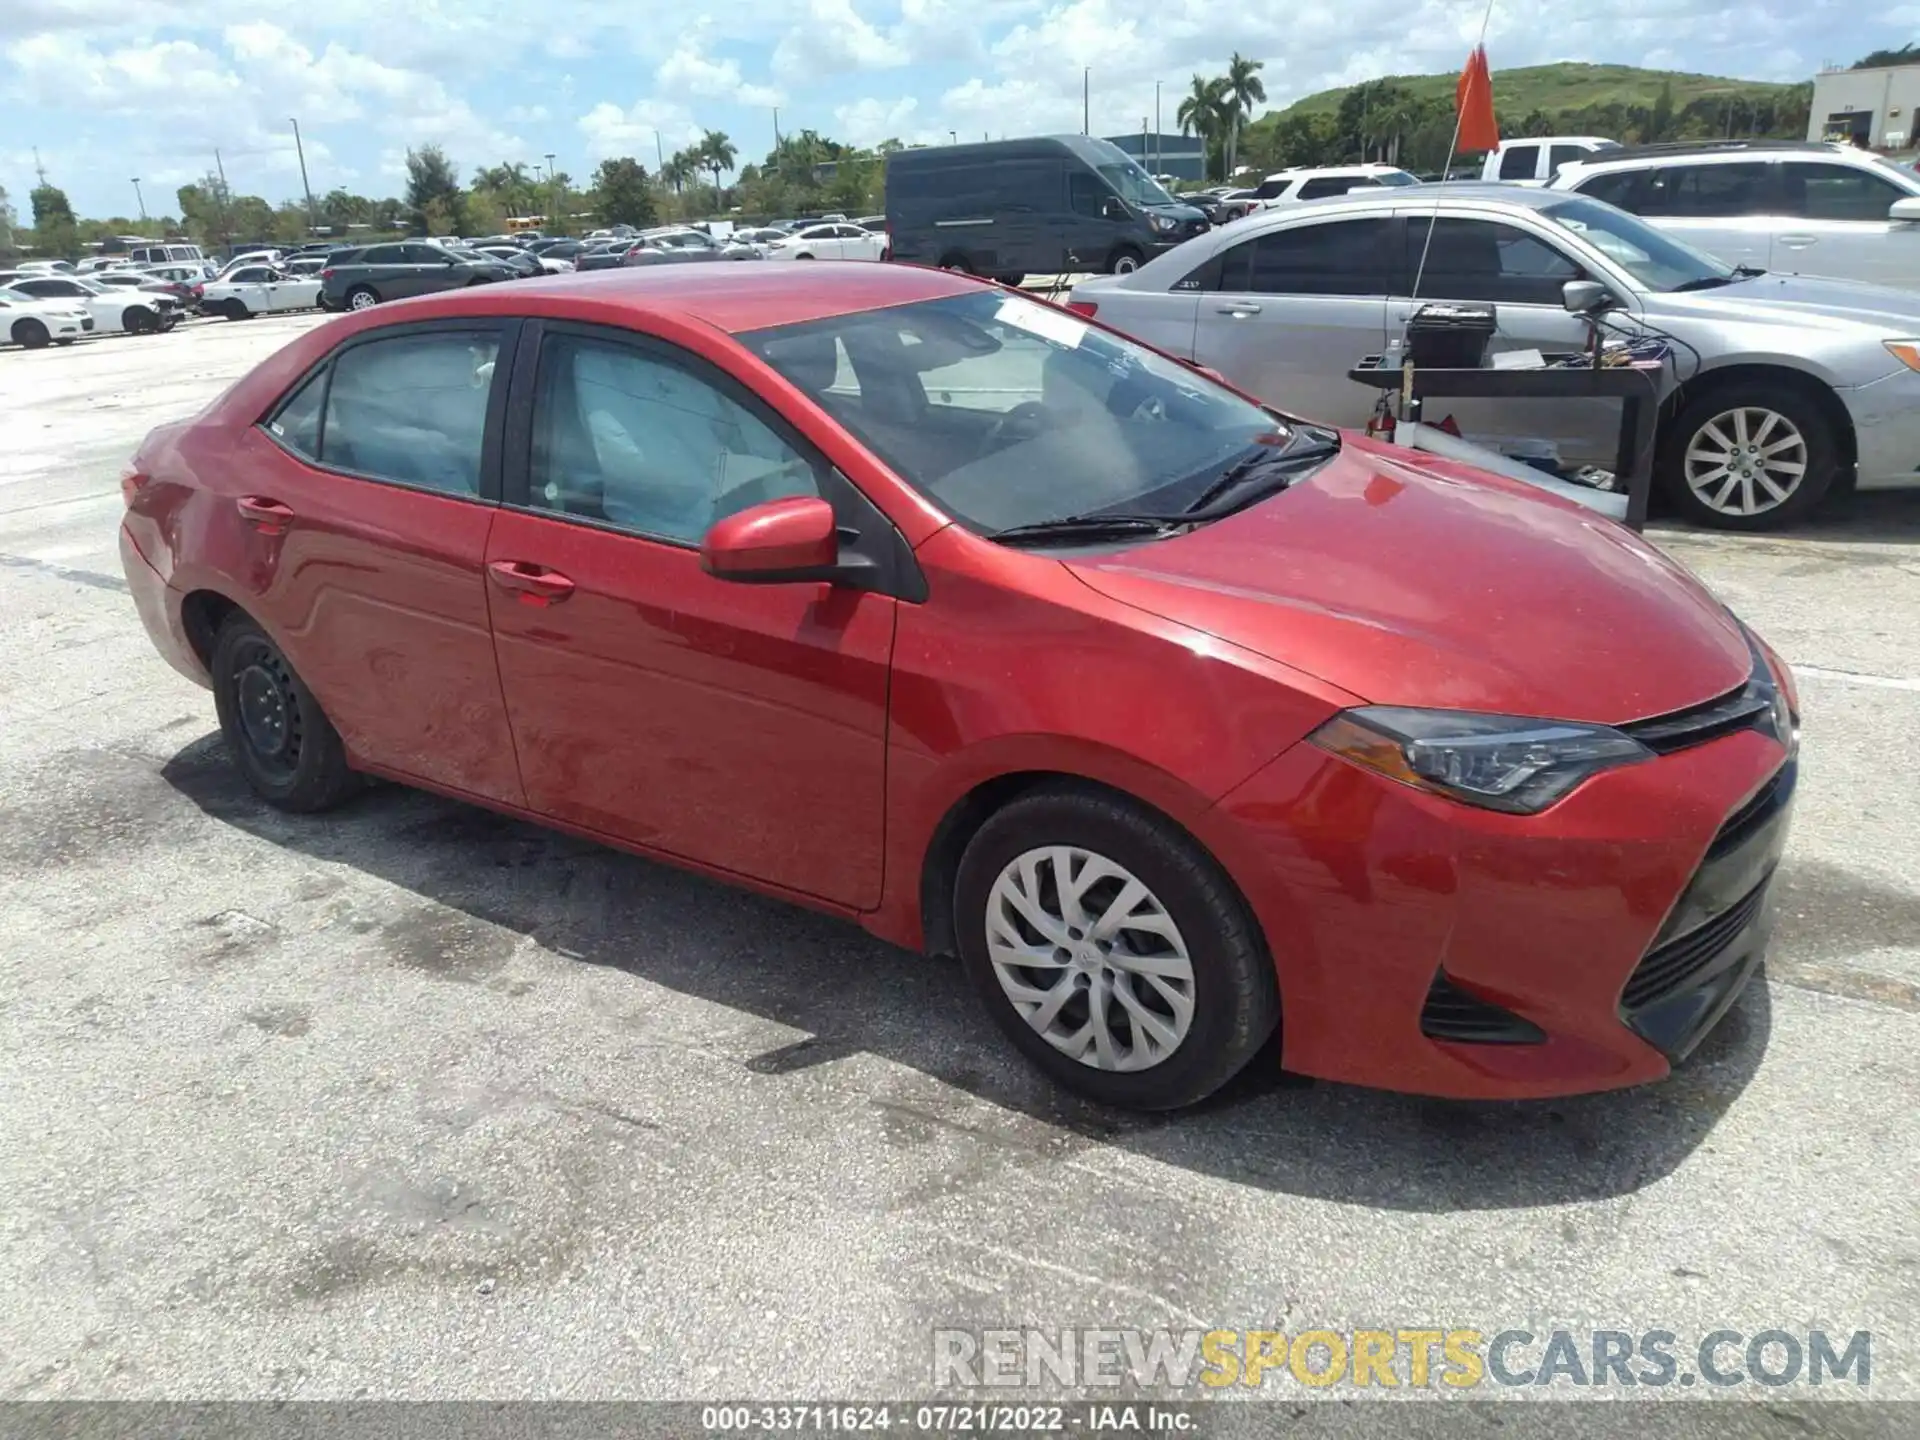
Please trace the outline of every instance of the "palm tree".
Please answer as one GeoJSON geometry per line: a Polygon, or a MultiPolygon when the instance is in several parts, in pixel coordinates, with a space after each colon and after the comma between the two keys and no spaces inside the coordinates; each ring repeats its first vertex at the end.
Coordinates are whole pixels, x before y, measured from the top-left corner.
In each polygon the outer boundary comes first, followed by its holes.
{"type": "Polygon", "coordinates": [[[691,157],[687,151],[681,150],[676,152],[661,165],[659,172],[661,180],[673,187],[677,197],[694,172],[694,165],[691,157]]]}
{"type": "Polygon", "coordinates": [[[725,132],[705,131],[694,152],[699,166],[712,172],[714,176],[716,209],[722,206],[721,179],[723,172],[731,168],[736,158],[736,149],[725,132]]]}
{"type": "Polygon", "coordinates": [[[1230,180],[1237,165],[1238,142],[1243,125],[1251,116],[1252,106],[1266,102],[1266,93],[1258,72],[1264,68],[1264,62],[1247,60],[1236,51],[1232,55],[1225,79],[1227,95],[1230,106],[1230,129],[1228,141],[1227,166],[1228,173],[1225,178],[1230,180]]]}
{"type": "Polygon", "coordinates": [[[1182,134],[1192,134],[1200,137],[1210,152],[1217,147],[1227,126],[1228,86],[1226,79],[1219,78],[1208,80],[1196,74],[1191,77],[1191,92],[1181,103],[1175,115],[1182,134]]]}

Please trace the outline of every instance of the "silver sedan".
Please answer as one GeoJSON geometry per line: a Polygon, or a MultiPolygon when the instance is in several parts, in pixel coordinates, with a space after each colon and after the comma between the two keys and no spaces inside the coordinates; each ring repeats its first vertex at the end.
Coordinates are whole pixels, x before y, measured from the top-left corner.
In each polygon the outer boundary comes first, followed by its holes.
{"type": "MultiPolygon", "coordinates": [[[[1587,321],[1566,308],[1567,282],[1596,280],[1608,294],[1605,324],[1618,334],[1666,340],[1675,358],[1664,374],[1655,481],[1682,512],[1707,526],[1755,531],[1791,522],[1835,489],[1914,485],[1920,476],[1920,295],[1866,284],[1775,275],[1721,263],[1603,202],[1561,192],[1472,184],[1348,196],[1265,213],[1189,241],[1130,275],[1091,279],[1074,288],[1070,303],[1106,323],[1209,368],[1279,408],[1340,426],[1364,424],[1378,395],[1345,373],[1361,357],[1382,352],[1419,304],[1430,299],[1491,302],[1499,323],[1490,350],[1575,351],[1587,341],[1587,321]]],[[[1552,440],[1567,460],[1609,463],[1618,414],[1609,402],[1459,402],[1452,407],[1460,425],[1476,438],[1552,440]]]]}

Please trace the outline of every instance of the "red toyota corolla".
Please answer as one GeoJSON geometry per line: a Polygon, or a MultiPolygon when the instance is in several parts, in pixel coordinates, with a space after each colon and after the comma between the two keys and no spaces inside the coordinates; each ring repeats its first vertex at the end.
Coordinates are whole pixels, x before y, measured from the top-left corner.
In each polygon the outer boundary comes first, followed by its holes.
{"type": "Polygon", "coordinates": [[[1627,530],[1518,484],[1288,419],[1081,317],[966,278],[899,266],[668,267],[458,292],[337,320],[292,343],[190,422],[154,432],[129,472],[122,556],[143,621],[166,659],[211,690],[235,763],[269,804],[322,811],[376,774],[547,823],[845,916],[902,945],[959,954],[998,1025],[1056,1080],[1105,1102],[1173,1108],[1220,1087],[1279,1026],[1288,1068],[1343,1081],[1462,1097],[1546,1096],[1656,1080],[1720,1018],[1758,965],[1795,780],[1796,710],[1786,668],[1695,580],[1627,530]]]}

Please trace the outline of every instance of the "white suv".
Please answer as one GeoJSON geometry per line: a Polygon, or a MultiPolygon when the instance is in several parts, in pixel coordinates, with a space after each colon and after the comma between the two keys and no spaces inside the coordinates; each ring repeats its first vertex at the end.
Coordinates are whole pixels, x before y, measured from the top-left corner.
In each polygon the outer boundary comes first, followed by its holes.
{"type": "Polygon", "coordinates": [[[1563,170],[1552,185],[1617,205],[1729,263],[1761,270],[1871,282],[1911,289],[1920,288],[1920,174],[1854,147],[1837,143],[1755,141],[1624,149],[1563,170]]]}
{"type": "Polygon", "coordinates": [[[1418,185],[1418,178],[1398,167],[1382,164],[1364,164],[1340,167],[1294,168],[1267,175],[1258,187],[1234,199],[1222,201],[1217,207],[1221,221],[1238,218],[1266,208],[1343,195],[1353,190],[1418,185]]]}

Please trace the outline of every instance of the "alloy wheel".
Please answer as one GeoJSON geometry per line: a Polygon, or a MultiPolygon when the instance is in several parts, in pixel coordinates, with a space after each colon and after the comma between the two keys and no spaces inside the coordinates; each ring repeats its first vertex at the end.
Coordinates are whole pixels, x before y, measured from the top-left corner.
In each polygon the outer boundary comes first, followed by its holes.
{"type": "Polygon", "coordinates": [[[361,290],[355,292],[349,299],[350,308],[356,311],[372,308],[377,302],[373,294],[369,291],[361,290]]]}
{"type": "Polygon", "coordinates": [[[1701,504],[1718,513],[1735,516],[1754,516],[1776,508],[1791,498],[1808,472],[1808,443],[1799,428],[1784,414],[1762,407],[1740,407],[1723,412],[1707,421],[1694,434],[1684,455],[1684,479],[1701,504]]]}
{"type": "Polygon", "coordinates": [[[1026,850],[1004,866],[989,892],[985,922],[988,956],[996,979],[1021,1019],[1059,1052],[1093,1069],[1139,1071],[1166,1061],[1184,1041],[1194,1018],[1194,970],[1186,943],[1168,910],[1144,882],[1116,862],[1079,846],[1050,846],[1026,850]]]}

